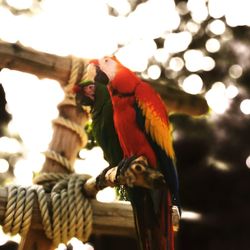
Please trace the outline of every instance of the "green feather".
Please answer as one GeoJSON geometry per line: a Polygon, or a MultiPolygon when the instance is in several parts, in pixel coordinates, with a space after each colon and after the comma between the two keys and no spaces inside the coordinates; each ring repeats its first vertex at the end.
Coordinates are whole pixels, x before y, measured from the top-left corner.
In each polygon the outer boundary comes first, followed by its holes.
{"type": "Polygon", "coordinates": [[[102,149],[104,153],[104,157],[112,167],[117,166],[122,159],[123,155],[117,135],[114,127],[113,118],[113,110],[111,101],[108,90],[107,90],[106,86],[97,83],[95,93],[95,101],[92,110],[92,124],[93,134],[98,144],[102,149]]]}

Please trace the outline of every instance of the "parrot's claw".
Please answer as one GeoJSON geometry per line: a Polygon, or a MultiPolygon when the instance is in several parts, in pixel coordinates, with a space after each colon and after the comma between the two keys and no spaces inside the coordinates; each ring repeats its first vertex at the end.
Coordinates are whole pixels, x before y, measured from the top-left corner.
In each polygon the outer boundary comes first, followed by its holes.
{"type": "Polygon", "coordinates": [[[109,166],[104,169],[103,170],[96,178],[96,186],[98,190],[101,190],[107,186],[106,181],[107,183],[106,178],[106,176],[105,178],[107,172],[113,167],[109,166]]]}
{"type": "Polygon", "coordinates": [[[125,158],[118,164],[117,172],[116,177],[116,179],[115,177],[117,183],[119,183],[121,179],[125,179],[126,184],[130,186],[131,186],[135,179],[135,177],[132,171],[129,171],[129,168],[131,164],[137,157],[138,156],[131,156],[133,157],[125,158]]]}

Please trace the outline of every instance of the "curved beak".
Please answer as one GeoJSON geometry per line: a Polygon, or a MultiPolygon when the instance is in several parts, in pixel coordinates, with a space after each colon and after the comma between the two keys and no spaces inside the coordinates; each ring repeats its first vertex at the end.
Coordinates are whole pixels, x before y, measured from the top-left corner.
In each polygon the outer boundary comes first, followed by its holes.
{"type": "Polygon", "coordinates": [[[89,75],[89,72],[94,69],[92,68],[95,67],[95,74],[94,79],[93,77],[94,82],[100,83],[106,85],[109,83],[109,79],[107,75],[102,71],[100,67],[99,62],[97,59],[94,59],[89,62],[89,65],[87,69],[87,75],[89,75]]]}

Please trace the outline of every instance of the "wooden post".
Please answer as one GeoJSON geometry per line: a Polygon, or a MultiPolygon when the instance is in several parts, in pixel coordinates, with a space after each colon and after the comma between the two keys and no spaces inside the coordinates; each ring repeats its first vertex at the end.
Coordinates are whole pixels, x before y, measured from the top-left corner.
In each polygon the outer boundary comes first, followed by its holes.
{"type": "MultiPolygon", "coordinates": [[[[56,123],[54,125],[54,131],[53,135],[52,140],[49,146],[49,151],[53,151],[56,152],[67,159],[71,165],[73,165],[78,152],[82,146],[82,141],[78,134],[64,126],[56,123]]],[[[22,238],[19,248],[19,250],[50,250],[54,249],[52,240],[48,239],[45,234],[43,230],[39,229],[31,229],[25,238],[22,238]]],[[[88,119],[87,114],[83,112],[78,112],[74,105],[73,106],[69,99],[68,101],[64,102],[58,107],[59,111],[59,117],[64,118],[79,125],[84,129],[84,125],[88,119]]],[[[46,160],[41,171],[43,173],[47,173],[51,172],[58,173],[70,173],[70,171],[56,161],[46,158],[46,160]]],[[[80,71],[78,78],[78,80],[81,78],[83,71],[80,71]]],[[[83,69],[83,64],[81,68],[83,69]]]]}

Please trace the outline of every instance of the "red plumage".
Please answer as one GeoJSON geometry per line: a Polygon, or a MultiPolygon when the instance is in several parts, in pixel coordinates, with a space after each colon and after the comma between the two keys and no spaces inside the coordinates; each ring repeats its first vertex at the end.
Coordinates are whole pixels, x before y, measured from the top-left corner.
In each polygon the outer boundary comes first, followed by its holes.
{"type": "MultiPolygon", "coordinates": [[[[108,87],[112,101],[114,113],[114,123],[125,158],[142,155],[146,157],[151,167],[156,168],[163,172],[167,182],[173,190],[179,185],[175,183],[176,177],[174,162],[174,152],[172,146],[168,116],[165,105],[158,94],[146,83],[136,76],[137,75],[121,64],[114,58],[105,57],[98,62],[100,69],[107,74],[110,80],[108,87]]],[[[174,237],[171,214],[172,196],[168,188],[162,190],[145,190],[140,193],[142,205],[137,204],[142,211],[136,211],[138,217],[136,220],[141,240],[145,242],[142,244],[144,250],[174,250],[174,237]]]]}

